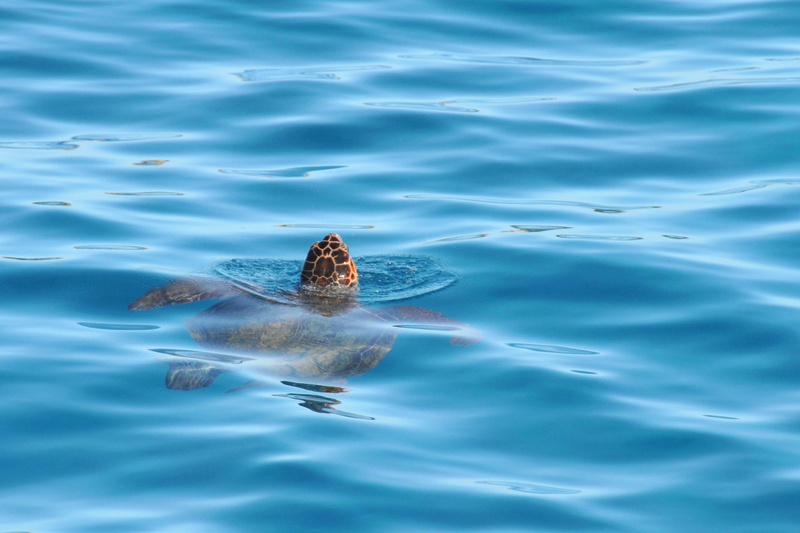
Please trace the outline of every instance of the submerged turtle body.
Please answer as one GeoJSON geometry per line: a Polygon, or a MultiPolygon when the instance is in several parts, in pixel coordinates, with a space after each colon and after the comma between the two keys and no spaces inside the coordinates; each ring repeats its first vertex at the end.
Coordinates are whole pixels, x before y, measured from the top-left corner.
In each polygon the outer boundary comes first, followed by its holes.
{"type": "MultiPolygon", "coordinates": [[[[397,325],[423,325],[428,328],[462,332],[450,339],[455,344],[467,346],[479,340],[479,334],[464,324],[450,319],[434,311],[408,306],[398,306],[377,310],[360,305],[357,300],[358,273],[346,245],[337,234],[331,234],[312,246],[301,273],[301,283],[296,291],[282,294],[280,298],[270,298],[223,280],[204,278],[181,280],[153,290],[131,304],[128,308],[139,310],[212,298],[226,298],[187,321],[186,328],[199,345],[210,350],[257,356],[257,365],[270,375],[321,380],[337,380],[362,374],[375,367],[392,347],[398,331],[397,325]]],[[[167,378],[168,388],[189,390],[210,385],[219,373],[226,370],[224,366],[189,360],[172,360],[167,378]]]]}
{"type": "Polygon", "coordinates": [[[389,315],[359,306],[352,306],[342,313],[328,316],[315,313],[304,306],[264,302],[250,296],[240,295],[221,302],[187,321],[186,328],[199,345],[213,350],[229,350],[246,354],[270,354],[269,373],[285,376],[302,377],[313,376],[320,379],[343,378],[362,374],[375,366],[391,348],[396,337],[389,315]]]}

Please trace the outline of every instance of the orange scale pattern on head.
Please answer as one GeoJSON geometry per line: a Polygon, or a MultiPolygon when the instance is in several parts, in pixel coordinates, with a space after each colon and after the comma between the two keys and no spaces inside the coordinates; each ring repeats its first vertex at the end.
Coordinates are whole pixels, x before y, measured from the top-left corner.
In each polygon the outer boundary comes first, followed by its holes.
{"type": "Polygon", "coordinates": [[[349,254],[348,248],[338,234],[329,234],[322,240],[313,244],[310,249],[301,274],[301,281],[305,284],[312,284],[324,287],[329,285],[348,286],[355,286],[358,282],[358,276],[356,266],[349,254]]]}

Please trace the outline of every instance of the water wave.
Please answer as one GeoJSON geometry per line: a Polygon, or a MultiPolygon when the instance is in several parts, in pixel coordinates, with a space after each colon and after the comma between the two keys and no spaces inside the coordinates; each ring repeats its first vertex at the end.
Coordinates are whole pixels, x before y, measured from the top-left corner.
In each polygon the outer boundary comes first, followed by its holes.
{"type": "Polygon", "coordinates": [[[657,209],[661,206],[650,205],[612,206],[584,202],[568,201],[546,200],[536,200],[505,198],[497,198],[458,196],[435,195],[431,194],[406,194],[403,198],[412,199],[468,202],[504,205],[524,205],[557,206],[574,207],[590,209],[596,212],[605,213],[622,213],[633,210],[652,209],[657,209]]]}
{"type": "Polygon", "coordinates": [[[348,168],[342,165],[327,165],[325,166],[315,166],[295,167],[270,170],[226,169],[220,169],[219,172],[225,174],[230,174],[246,176],[273,178],[293,178],[310,177],[312,173],[329,170],[348,168]]]}
{"type": "Polygon", "coordinates": [[[703,193],[702,196],[718,196],[736,194],[762,189],[772,185],[795,185],[800,184],[800,179],[767,179],[765,180],[755,180],[746,185],[708,193],[703,193]]]}
{"type": "Polygon", "coordinates": [[[429,60],[438,60],[471,63],[481,63],[499,65],[530,66],[542,65],[592,67],[618,67],[643,65],[648,62],[641,60],[578,60],[543,58],[514,56],[492,56],[468,54],[444,53],[433,53],[429,54],[409,54],[397,56],[404,59],[429,60]]]}
{"type": "Polygon", "coordinates": [[[344,72],[355,72],[370,71],[390,69],[391,67],[384,65],[349,65],[345,66],[313,67],[305,67],[271,68],[251,69],[233,74],[242,81],[251,82],[277,81],[298,80],[337,80],[341,79],[340,74],[344,72]]]}
{"type": "Polygon", "coordinates": [[[633,89],[636,91],[643,92],[661,92],[691,90],[712,88],[728,86],[753,85],[794,85],[800,83],[800,77],[789,76],[785,77],[740,78],[716,78],[687,82],[683,82],[663,85],[639,87],[633,89]]]}

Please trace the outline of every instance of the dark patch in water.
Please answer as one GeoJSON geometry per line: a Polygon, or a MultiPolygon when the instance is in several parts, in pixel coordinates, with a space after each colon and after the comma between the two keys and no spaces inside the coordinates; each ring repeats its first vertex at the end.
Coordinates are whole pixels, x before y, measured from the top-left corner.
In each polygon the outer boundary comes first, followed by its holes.
{"type": "Polygon", "coordinates": [[[715,196],[736,194],[761,189],[773,185],[795,185],[800,184],[800,180],[782,179],[776,179],[774,180],[759,180],[750,182],[750,184],[721,191],[700,194],[703,196],[715,196]]]}
{"type": "Polygon", "coordinates": [[[109,195],[122,196],[184,196],[184,193],[177,192],[163,191],[143,191],[141,192],[106,192],[105,194],[109,195]]]}
{"type": "Polygon", "coordinates": [[[163,165],[170,160],[144,160],[136,163],[133,163],[133,165],[138,166],[159,166],[163,165]]]}
{"type": "Polygon", "coordinates": [[[489,233],[478,233],[480,234],[475,234],[459,236],[447,237],[430,241],[427,243],[448,242],[454,242],[468,240],[472,240],[486,237],[490,235],[489,233]]]}
{"type": "Polygon", "coordinates": [[[3,259],[23,261],[40,261],[59,260],[64,258],[62,257],[24,257],[6,256],[2,256],[3,259]]]}
{"type": "Polygon", "coordinates": [[[0,142],[0,148],[15,149],[25,149],[48,150],[74,150],[80,147],[78,144],[70,143],[62,141],[45,142],[33,141],[9,141],[7,142],[0,142]]]}
{"type": "Polygon", "coordinates": [[[605,241],[634,241],[643,240],[643,237],[631,236],[599,235],[570,234],[561,234],[555,235],[559,238],[571,240],[605,241]]]}
{"type": "Polygon", "coordinates": [[[570,227],[564,226],[548,226],[526,225],[512,225],[511,227],[520,232],[540,232],[556,230],[565,229],[571,229],[570,227]]]}
{"type": "Polygon", "coordinates": [[[511,347],[533,351],[547,353],[553,353],[571,355],[597,355],[599,352],[566,347],[553,345],[518,343],[508,343],[507,345],[511,347]]]}
{"type": "Polygon", "coordinates": [[[40,202],[33,202],[34,205],[53,206],[64,207],[71,206],[71,204],[66,202],[58,201],[42,201],[40,202]]]}
{"type": "Polygon", "coordinates": [[[336,409],[332,406],[342,403],[337,399],[316,395],[291,393],[289,394],[276,394],[275,397],[289,398],[294,400],[299,401],[299,405],[317,413],[326,414],[331,414],[355,419],[366,420],[375,420],[375,418],[368,416],[336,409]]]}
{"type": "Polygon", "coordinates": [[[453,326],[436,325],[430,324],[431,325],[421,324],[396,324],[392,327],[407,329],[427,331],[445,331],[443,332],[461,331],[461,328],[453,326]]]}
{"type": "Polygon", "coordinates": [[[715,78],[690,82],[677,83],[665,85],[634,88],[635,91],[644,92],[659,92],[689,90],[712,88],[724,86],[750,85],[753,84],[795,84],[800,83],[800,77],[774,77],[772,78],[715,78]]]}
{"type": "Polygon", "coordinates": [[[285,380],[280,382],[285,385],[298,388],[315,392],[332,393],[334,394],[339,393],[344,393],[349,392],[345,388],[336,386],[302,383],[298,382],[286,381],[285,380]]]}
{"type": "Polygon", "coordinates": [[[161,326],[153,325],[145,325],[129,324],[111,323],[89,322],[78,322],[78,324],[84,327],[95,329],[108,330],[131,331],[142,331],[159,329],[161,326]]]}
{"type": "Polygon", "coordinates": [[[739,418],[729,416],[705,414],[704,417],[716,419],[729,420],[739,420],[739,418]]]}
{"type": "Polygon", "coordinates": [[[465,54],[441,53],[433,53],[431,54],[411,54],[397,56],[404,59],[431,60],[440,60],[469,63],[481,63],[499,65],[532,66],[541,65],[566,66],[607,67],[632,66],[647,64],[647,61],[631,60],[569,60],[531,57],[503,56],[488,56],[465,54]]]}
{"type": "Polygon", "coordinates": [[[150,349],[150,351],[163,354],[192,359],[233,364],[240,364],[246,361],[256,360],[253,358],[205,351],[182,349],[158,348],[160,349],[150,349]]]}
{"type": "Polygon", "coordinates": [[[72,137],[72,140],[92,141],[101,142],[118,142],[141,141],[161,140],[182,137],[182,134],[165,134],[153,133],[151,134],[93,134],[81,135],[72,137]]]}
{"type": "Polygon", "coordinates": [[[317,172],[336,169],[347,168],[343,165],[330,165],[326,166],[292,167],[283,169],[267,170],[228,169],[220,169],[219,172],[225,174],[271,178],[295,178],[310,177],[312,172],[317,172]]]}
{"type": "Polygon", "coordinates": [[[76,249],[83,250],[101,250],[124,251],[131,251],[146,250],[146,247],[131,245],[78,245],[73,247],[76,249]]]}

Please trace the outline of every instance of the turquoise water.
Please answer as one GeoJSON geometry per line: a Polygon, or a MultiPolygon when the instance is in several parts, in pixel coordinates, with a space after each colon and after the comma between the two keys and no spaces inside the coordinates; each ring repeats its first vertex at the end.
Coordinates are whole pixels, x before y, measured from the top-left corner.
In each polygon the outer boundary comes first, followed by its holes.
{"type": "Polygon", "coordinates": [[[0,413],[0,530],[51,532],[383,531],[524,532],[795,532],[800,522],[800,267],[800,35],[800,5],[783,1],[467,1],[55,2],[33,0],[0,6],[0,161],[2,236],[0,240],[0,369],[4,406],[0,413]],[[455,346],[437,329],[403,328],[390,352],[373,370],[348,380],[345,393],[302,389],[278,380],[227,394],[248,381],[248,372],[225,372],[209,387],[191,391],[167,390],[165,363],[201,350],[183,325],[213,301],[134,313],[126,307],[149,289],[236,258],[301,261],[312,242],[335,230],[358,256],[431,256],[457,273],[458,282],[402,302],[436,311],[480,330],[484,338],[470,347],[455,346]]]}

